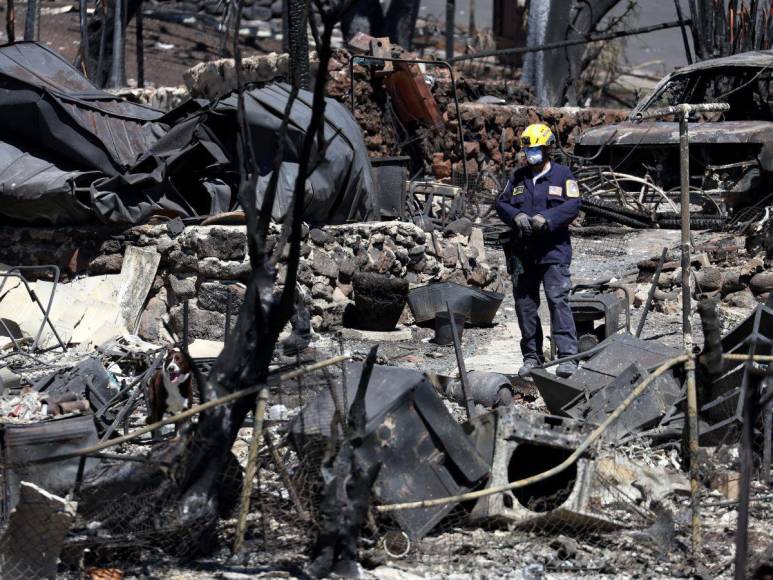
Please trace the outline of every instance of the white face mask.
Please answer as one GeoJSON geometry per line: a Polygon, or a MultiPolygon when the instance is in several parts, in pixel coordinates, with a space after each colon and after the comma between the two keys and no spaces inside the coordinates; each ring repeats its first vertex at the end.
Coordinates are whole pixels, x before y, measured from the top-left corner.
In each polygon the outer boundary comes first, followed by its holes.
{"type": "Polygon", "coordinates": [[[537,165],[543,162],[543,155],[541,147],[525,147],[525,153],[526,159],[529,165],[537,165]]]}

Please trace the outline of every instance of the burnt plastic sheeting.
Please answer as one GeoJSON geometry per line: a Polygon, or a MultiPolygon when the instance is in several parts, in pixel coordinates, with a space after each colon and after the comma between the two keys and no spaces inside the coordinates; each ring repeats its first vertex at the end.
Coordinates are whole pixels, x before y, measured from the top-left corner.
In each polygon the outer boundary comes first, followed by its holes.
{"type": "Polygon", "coordinates": [[[43,45],[32,42],[22,42],[0,47],[0,118],[3,128],[3,141],[10,141],[35,155],[52,162],[63,169],[96,170],[108,175],[120,173],[134,163],[165,131],[164,125],[157,123],[164,113],[148,107],[131,103],[122,98],[98,89],[64,59],[43,45]]]}
{"type": "MultiPolygon", "coordinates": [[[[157,208],[166,209],[184,217],[220,213],[235,207],[238,188],[237,121],[237,96],[233,94],[210,104],[206,101],[188,102],[168,114],[163,120],[173,127],[126,173],[92,184],[92,196],[95,210],[102,221],[136,223],[146,220],[157,208]]],[[[359,126],[346,108],[331,99],[327,99],[324,126],[325,145],[313,150],[306,187],[304,219],[312,225],[338,224],[350,221],[364,221],[372,217],[375,192],[367,151],[359,126]]],[[[257,202],[261,204],[273,170],[274,157],[279,146],[279,131],[290,94],[289,84],[275,84],[245,92],[245,113],[259,176],[256,188],[257,202]]],[[[287,135],[283,143],[283,162],[272,213],[274,219],[281,220],[290,208],[301,154],[301,145],[311,118],[312,93],[301,90],[290,112],[287,135]]]]}
{"type": "Polygon", "coordinates": [[[46,222],[51,225],[63,225],[86,222],[94,219],[88,194],[78,196],[76,192],[78,185],[87,186],[99,172],[64,171],[49,162],[24,152],[11,144],[0,141],[0,183],[2,187],[0,195],[0,214],[16,222],[46,222]]]}
{"type": "MultiPolygon", "coordinates": [[[[672,374],[666,373],[654,381],[605,432],[605,438],[617,441],[627,435],[656,425],[680,398],[681,390],[679,382],[672,374]]],[[[591,396],[587,401],[583,398],[575,404],[570,403],[564,410],[572,418],[596,425],[600,424],[610,415],[638,384],[649,376],[649,372],[635,361],[628,367],[611,383],[591,396]]]]}
{"type": "MultiPolygon", "coordinates": [[[[390,503],[428,499],[459,494],[472,489],[488,475],[490,469],[460,425],[451,416],[425,376],[415,371],[392,367],[374,366],[365,399],[366,417],[366,437],[357,452],[366,463],[383,463],[374,488],[380,503],[390,503]]],[[[312,401],[290,422],[288,429],[299,452],[307,448],[308,437],[328,436],[335,404],[329,390],[325,391],[312,401]]],[[[396,512],[393,516],[404,531],[413,539],[420,539],[441,521],[457,504],[449,504],[424,509],[396,512]]],[[[354,398],[362,369],[362,364],[349,364],[345,372],[345,388],[340,381],[332,389],[340,406],[348,408],[354,398]]]]}
{"type": "Polygon", "coordinates": [[[599,350],[583,364],[583,366],[568,379],[561,379],[541,369],[535,369],[531,374],[538,389],[550,411],[553,415],[567,416],[564,408],[578,396],[588,397],[597,391],[609,385],[628,368],[632,361],[636,361],[644,369],[651,372],[667,360],[679,355],[680,351],[657,342],[639,339],[628,333],[621,333],[609,337],[597,346],[599,350]]]}
{"type": "Polygon", "coordinates": [[[504,298],[503,294],[492,292],[488,292],[450,282],[444,282],[422,286],[411,290],[408,297],[408,303],[416,322],[424,322],[434,319],[438,312],[447,311],[449,302],[454,313],[464,313],[468,323],[474,325],[487,325],[491,324],[504,298]]]}
{"type": "MultiPolygon", "coordinates": [[[[237,96],[233,95],[216,101],[189,101],[167,114],[98,90],[65,60],[39,43],[19,43],[0,47],[0,120],[4,128],[2,141],[41,162],[14,157],[11,150],[0,170],[12,167],[29,182],[34,168],[47,171],[49,180],[40,182],[41,187],[15,188],[15,181],[0,176],[0,217],[30,223],[73,225],[96,221],[137,225],[157,213],[185,218],[222,213],[235,208],[239,181],[237,146],[237,96]],[[74,195],[68,178],[89,175],[77,183],[83,194],[74,195]]],[[[327,98],[323,141],[313,149],[309,176],[306,183],[305,220],[313,226],[367,220],[373,215],[375,188],[361,130],[348,110],[342,104],[327,98]]],[[[278,134],[290,92],[289,85],[276,85],[245,91],[246,116],[259,176],[256,194],[261,202],[279,145],[278,134]]],[[[284,142],[284,160],[273,215],[280,219],[289,207],[300,160],[302,142],[311,117],[312,93],[301,90],[289,116],[288,133],[284,142]]]]}
{"type": "MultiPolygon", "coordinates": [[[[338,224],[350,221],[363,221],[371,217],[374,211],[375,193],[371,166],[361,129],[348,109],[337,101],[327,97],[324,124],[324,145],[313,149],[307,184],[307,193],[304,219],[312,225],[338,224]]],[[[275,84],[245,93],[245,110],[254,152],[262,179],[258,186],[258,204],[262,201],[267,178],[273,169],[273,160],[279,144],[278,135],[291,89],[288,84],[275,84]]],[[[297,167],[300,162],[302,141],[311,120],[313,95],[310,91],[301,90],[289,114],[288,133],[284,142],[284,160],[289,179],[280,179],[273,211],[274,218],[280,219],[284,216],[292,199],[297,167]]],[[[212,109],[214,121],[224,115],[236,116],[237,97],[233,95],[215,103],[212,109]]],[[[236,160],[234,135],[229,136],[232,158],[236,160]]],[[[215,133],[222,126],[219,122],[209,125],[215,133]]]]}
{"type": "MultiPolygon", "coordinates": [[[[98,440],[93,415],[86,415],[50,420],[32,424],[6,424],[2,426],[5,460],[5,464],[12,464],[4,470],[7,491],[5,506],[6,514],[14,507],[19,497],[19,488],[21,481],[31,482],[54,494],[64,495],[75,485],[80,459],[75,458],[59,462],[27,464],[31,461],[70,452],[96,444],[98,440]]],[[[95,459],[85,460],[85,474],[99,462],[95,459]]]]}

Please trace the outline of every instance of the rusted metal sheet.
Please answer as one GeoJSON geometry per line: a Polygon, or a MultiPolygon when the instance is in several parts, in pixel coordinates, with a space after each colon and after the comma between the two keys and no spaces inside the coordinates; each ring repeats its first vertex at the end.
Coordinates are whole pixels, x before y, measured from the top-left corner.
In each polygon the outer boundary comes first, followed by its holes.
{"type": "Polygon", "coordinates": [[[394,102],[397,114],[402,122],[406,124],[411,124],[419,122],[441,129],[444,125],[443,119],[436,102],[426,83],[425,78],[417,64],[397,62],[393,73],[386,78],[385,85],[387,90],[394,102]]]}

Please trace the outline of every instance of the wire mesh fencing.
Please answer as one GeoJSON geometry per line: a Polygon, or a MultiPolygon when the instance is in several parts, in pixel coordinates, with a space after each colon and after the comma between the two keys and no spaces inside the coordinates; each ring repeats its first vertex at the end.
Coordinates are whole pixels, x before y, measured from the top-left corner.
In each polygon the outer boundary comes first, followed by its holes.
{"type": "MultiPolygon", "coordinates": [[[[631,573],[673,575],[696,573],[716,577],[733,573],[738,515],[748,505],[746,572],[750,575],[770,564],[773,540],[768,523],[773,507],[770,465],[770,402],[758,414],[752,439],[749,503],[741,495],[741,474],[748,465],[737,397],[716,413],[729,421],[701,440],[699,495],[701,544],[693,547],[691,488],[684,457],[684,415],[674,414],[650,430],[615,429],[619,421],[630,425],[629,415],[609,422],[601,431],[591,415],[582,420],[550,415],[540,397],[523,398],[466,422],[437,389],[427,386],[391,403],[380,417],[372,418],[358,452],[368,461],[372,441],[391,452],[377,455],[381,468],[357,542],[359,564],[366,570],[388,565],[420,575],[508,576],[517,573],[533,578],[552,573],[586,575],[631,573]],[[480,478],[459,446],[447,445],[450,430],[461,428],[484,467],[480,478]]],[[[255,457],[255,478],[248,483],[249,506],[240,500],[256,418],[250,414],[223,458],[212,454],[212,438],[194,435],[212,416],[244,400],[237,397],[144,434],[144,411],[141,404],[130,420],[129,439],[103,448],[20,464],[3,451],[4,504],[0,559],[3,578],[108,576],[112,573],[163,576],[195,571],[277,572],[303,575],[313,561],[324,514],[332,461],[341,450],[354,401],[344,365],[334,365],[272,384],[255,457]],[[233,554],[241,512],[246,514],[243,549],[233,554]],[[20,483],[25,476],[47,485],[20,483]],[[216,464],[208,478],[199,476],[216,464]]],[[[627,403],[638,412],[658,390],[648,386],[627,403]]],[[[608,411],[619,407],[620,400],[610,396],[608,411]]],[[[702,416],[707,425],[715,416],[702,416]]]]}

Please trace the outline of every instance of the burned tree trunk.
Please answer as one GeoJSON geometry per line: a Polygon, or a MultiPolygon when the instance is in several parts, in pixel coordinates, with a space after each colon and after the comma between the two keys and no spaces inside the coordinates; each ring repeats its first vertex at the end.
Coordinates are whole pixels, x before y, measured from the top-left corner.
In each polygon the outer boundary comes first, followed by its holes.
{"type": "Polygon", "coordinates": [[[359,32],[365,33],[377,37],[382,35],[384,23],[384,15],[381,3],[377,0],[361,0],[354,3],[348,12],[344,15],[342,23],[342,30],[346,40],[350,39],[359,32]]]}
{"type": "Polygon", "coordinates": [[[9,44],[15,42],[15,18],[16,14],[15,9],[14,0],[7,0],[6,15],[6,31],[9,44]]]}
{"type": "MultiPolygon", "coordinates": [[[[111,0],[105,4],[97,2],[97,9],[87,24],[87,29],[85,33],[87,39],[86,46],[81,47],[81,53],[75,65],[83,69],[91,81],[98,87],[105,87],[111,79],[113,56],[113,48],[116,38],[116,25],[115,21],[116,9],[116,0],[111,0]],[[103,9],[107,5],[107,12],[103,9]]],[[[124,0],[120,10],[120,30],[119,41],[125,40],[127,23],[136,15],[142,4],[142,0],[124,0]]],[[[123,58],[123,46],[120,46],[120,58],[123,58]]]]}
{"type": "Polygon", "coordinates": [[[722,2],[715,0],[690,0],[689,4],[692,24],[693,43],[697,59],[704,60],[754,50],[766,49],[770,47],[772,33],[771,22],[764,3],[752,1],[748,4],[736,1],[722,2]]]}
{"type": "Polygon", "coordinates": [[[284,4],[287,12],[286,16],[289,40],[290,70],[291,83],[294,88],[308,89],[310,84],[309,69],[309,49],[307,32],[308,16],[308,2],[304,0],[286,0],[284,4]]]}
{"type": "Polygon", "coordinates": [[[370,503],[372,488],[382,465],[366,463],[356,452],[364,440],[366,420],[365,397],[369,381],[376,358],[378,346],[374,346],[368,355],[349,414],[343,443],[336,454],[338,432],[337,423],[343,423],[336,410],[330,432],[330,441],[322,469],[322,478],[325,486],[320,511],[320,531],[313,552],[312,573],[317,577],[326,577],[333,573],[346,577],[357,577],[357,540],[365,523],[370,503]]]}
{"type": "MultiPolygon", "coordinates": [[[[302,222],[306,184],[315,150],[325,146],[317,140],[324,119],[326,74],[317,74],[311,116],[302,146],[290,222],[283,225],[290,228],[289,251],[284,287],[280,293],[274,293],[275,273],[268,254],[266,242],[274,196],[270,184],[259,213],[256,206],[255,185],[258,174],[245,116],[238,34],[234,34],[234,46],[239,94],[238,108],[239,132],[237,142],[240,171],[239,199],[247,217],[248,247],[252,269],[247,285],[244,302],[234,329],[212,370],[208,383],[197,377],[205,386],[205,398],[209,399],[267,383],[269,366],[280,333],[294,312],[295,289],[300,258],[302,222]]],[[[82,485],[80,497],[80,512],[87,515],[106,502],[116,503],[120,497],[165,497],[168,517],[161,518],[150,500],[141,512],[125,511],[103,524],[115,528],[127,525],[125,520],[154,522],[164,520],[165,528],[173,521],[175,529],[185,529],[189,535],[184,545],[195,553],[212,545],[212,533],[221,509],[223,476],[229,470],[230,450],[247,415],[254,406],[256,394],[204,411],[196,424],[187,424],[176,438],[158,445],[151,451],[148,463],[117,465],[106,469],[82,485]]],[[[333,27],[340,17],[340,9],[335,13],[321,9],[324,28],[319,54],[320,70],[326,71],[331,55],[331,38],[333,27]]],[[[279,150],[275,159],[274,175],[278,176],[283,154],[279,150]]],[[[235,28],[239,27],[242,7],[240,1],[236,9],[235,28]]],[[[292,106],[293,92],[287,109],[292,106]]],[[[286,131],[286,120],[280,131],[286,131]]],[[[278,142],[285,142],[281,134],[278,142]]]]}
{"type": "Polygon", "coordinates": [[[385,33],[389,37],[391,42],[399,45],[409,50],[413,48],[413,38],[420,5],[420,0],[392,0],[387,11],[385,25],[385,33]]]}

